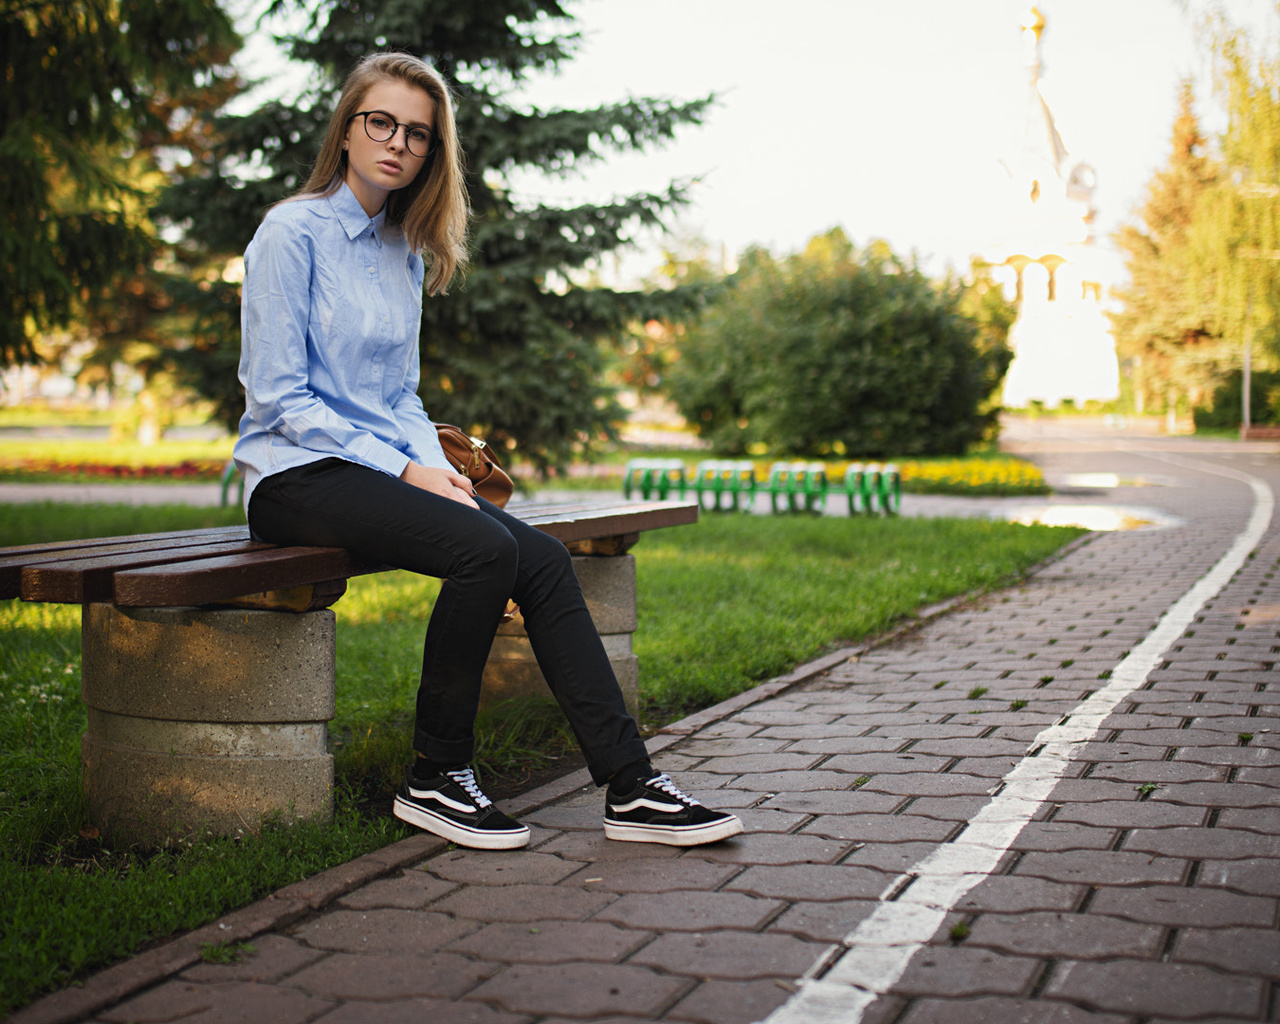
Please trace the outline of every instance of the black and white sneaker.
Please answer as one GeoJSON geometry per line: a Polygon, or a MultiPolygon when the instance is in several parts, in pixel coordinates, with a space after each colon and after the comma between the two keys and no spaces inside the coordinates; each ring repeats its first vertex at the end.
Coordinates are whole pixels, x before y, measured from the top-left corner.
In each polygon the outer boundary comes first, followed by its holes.
{"type": "Polygon", "coordinates": [[[461,846],[491,850],[519,848],[528,845],[531,831],[501,812],[479,788],[470,766],[447,771],[427,781],[416,779],[410,770],[394,801],[393,813],[398,818],[461,846]]]}
{"type": "Polygon", "coordinates": [[[682,792],[665,773],[659,773],[640,783],[628,794],[615,794],[611,788],[607,795],[604,827],[607,838],[622,841],[655,843],[678,846],[691,846],[716,842],[743,832],[742,822],[735,815],[711,810],[682,792]]]}

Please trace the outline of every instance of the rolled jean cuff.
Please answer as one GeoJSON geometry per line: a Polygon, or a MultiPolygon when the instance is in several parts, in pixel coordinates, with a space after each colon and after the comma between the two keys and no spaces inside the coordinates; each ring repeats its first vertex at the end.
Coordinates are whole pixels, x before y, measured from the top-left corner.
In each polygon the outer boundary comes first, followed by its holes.
{"type": "Polygon", "coordinates": [[[613,775],[623,768],[641,761],[647,761],[649,757],[643,739],[638,737],[610,750],[608,758],[604,762],[595,764],[589,763],[588,768],[594,783],[597,787],[606,786],[613,775]]]}
{"type": "Polygon", "coordinates": [[[445,764],[459,764],[470,763],[474,758],[474,742],[469,740],[443,741],[434,740],[425,732],[415,727],[413,745],[415,751],[438,763],[445,764]]]}

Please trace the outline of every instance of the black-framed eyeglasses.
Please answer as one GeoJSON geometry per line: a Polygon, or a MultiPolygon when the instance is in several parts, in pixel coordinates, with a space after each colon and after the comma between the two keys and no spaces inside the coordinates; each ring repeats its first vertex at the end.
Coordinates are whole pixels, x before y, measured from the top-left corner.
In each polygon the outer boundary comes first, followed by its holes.
{"type": "Polygon", "coordinates": [[[421,158],[426,157],[434,147],[435,133],[431,128],[421,125],[402,124],[389,114],[379,109],[354,113],[351,118],[362,117],[366,134],[372,141],[380,143],[390,141],[401,127],[405,128],[406,147],[412,155],[421,158]]]}

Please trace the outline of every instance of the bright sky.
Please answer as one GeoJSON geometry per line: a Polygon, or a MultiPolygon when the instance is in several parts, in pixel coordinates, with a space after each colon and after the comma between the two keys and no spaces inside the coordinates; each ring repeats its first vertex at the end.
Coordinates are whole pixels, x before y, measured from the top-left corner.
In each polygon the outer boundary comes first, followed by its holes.
{"type": "MultiPolygon", "coordinates": [[[[556,75],[533,79],[518,99],[542,107],[588,107],[638,96],[690,99],[716,91],[721,99],[703,127],[687,127],[664,150],[615,158],[564,181],[523,174],[512,183],[526,195],[567,204],[662,188],[673,178],[697,178],[692,205],[679,217],[679,229],[736,253],[753,243],[781,252],[798,250],[810,236],[839,224],[857,244],[885,237],[898,252],[916,252],[931,270],[967,269],[970,256],[992,236],[991,206],[1004,175],[998,160],[1019,150],[1028,94],[1028,57],[1021,31],[1029,0],[644,0],[566,0],[583,38],[580,53],[556,75]]],[[[1047,22],[1042,44],[1044,88],[1071,156],[1091,163],[1098,175],[1099,234],[1105,236],[1132,215],[1153,172],[1166,162],[1179,81],[1194,76],[1203,124],[1218,127],[1200,18],[1209,0],[1042,0],[1038,5],[1047,22]]],[[[1234,23],[1270,26],[1275,6],[1268,0],[1221,0],[1234,23]]],[[[658,241],[652,240],[621,265],[624,275],[644,275],[661,261],[658,241]]]]}
{"type": "MultiPolygon", "coordinates": [[[[814,234],[840,224],[858,245],[882,236],[899,252],[916,251],[931,269],[967,269],[969,257],[990,234],[989,200],[1003,176],[998,159],[1019,149],[1028,93],[1028,59],[1020,27],[1031,4],[1022,0],[685,0],[579,0],[571,6],[584,39],[580,54],[557,77],[538,80],[523,95],[535,105],[587,106],[635,95],[691,98],[715,91],[723,98],[704,127],[684,129],[669,148],[644,157],[620,158],[563,184],[519,179],[530,193],[570,201],[660,187],[671,178],[697,177],[693,205],[681,216],[681,227],[735,253],[755,242],[778,252],[795,250],[814,234]]],[[[1215,122],[1206,47],[1198,42],[1201,4],[1162,0],[1042,0],[1044,88],[1069,151],[1096,169],[1100,234],[1109,234],[1141,202],[1147,180],[1167,159],[1179,81],[1194,75],[1205,124],[1215,122]]],[[[1234,22],[1266,24],[1267,0],[1227,0],[1225,8],[1234,22]]],[[[627,260],[639,272],[658,261],[648,253],[627,260]]]]}

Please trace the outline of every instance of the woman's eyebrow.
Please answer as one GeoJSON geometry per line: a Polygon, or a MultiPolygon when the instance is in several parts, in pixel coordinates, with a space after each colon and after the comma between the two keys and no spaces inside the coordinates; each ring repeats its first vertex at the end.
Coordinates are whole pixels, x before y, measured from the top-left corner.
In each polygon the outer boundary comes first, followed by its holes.
{"type": "Polygon", "coordinates": [[[372,112],[377,112],[385,114],[393,119],[398,124],[414,127],[423,127],[434,131],[433,125],[420,121],[408,121],[402,120],[390,111],[379,109],[372,112]]]}

